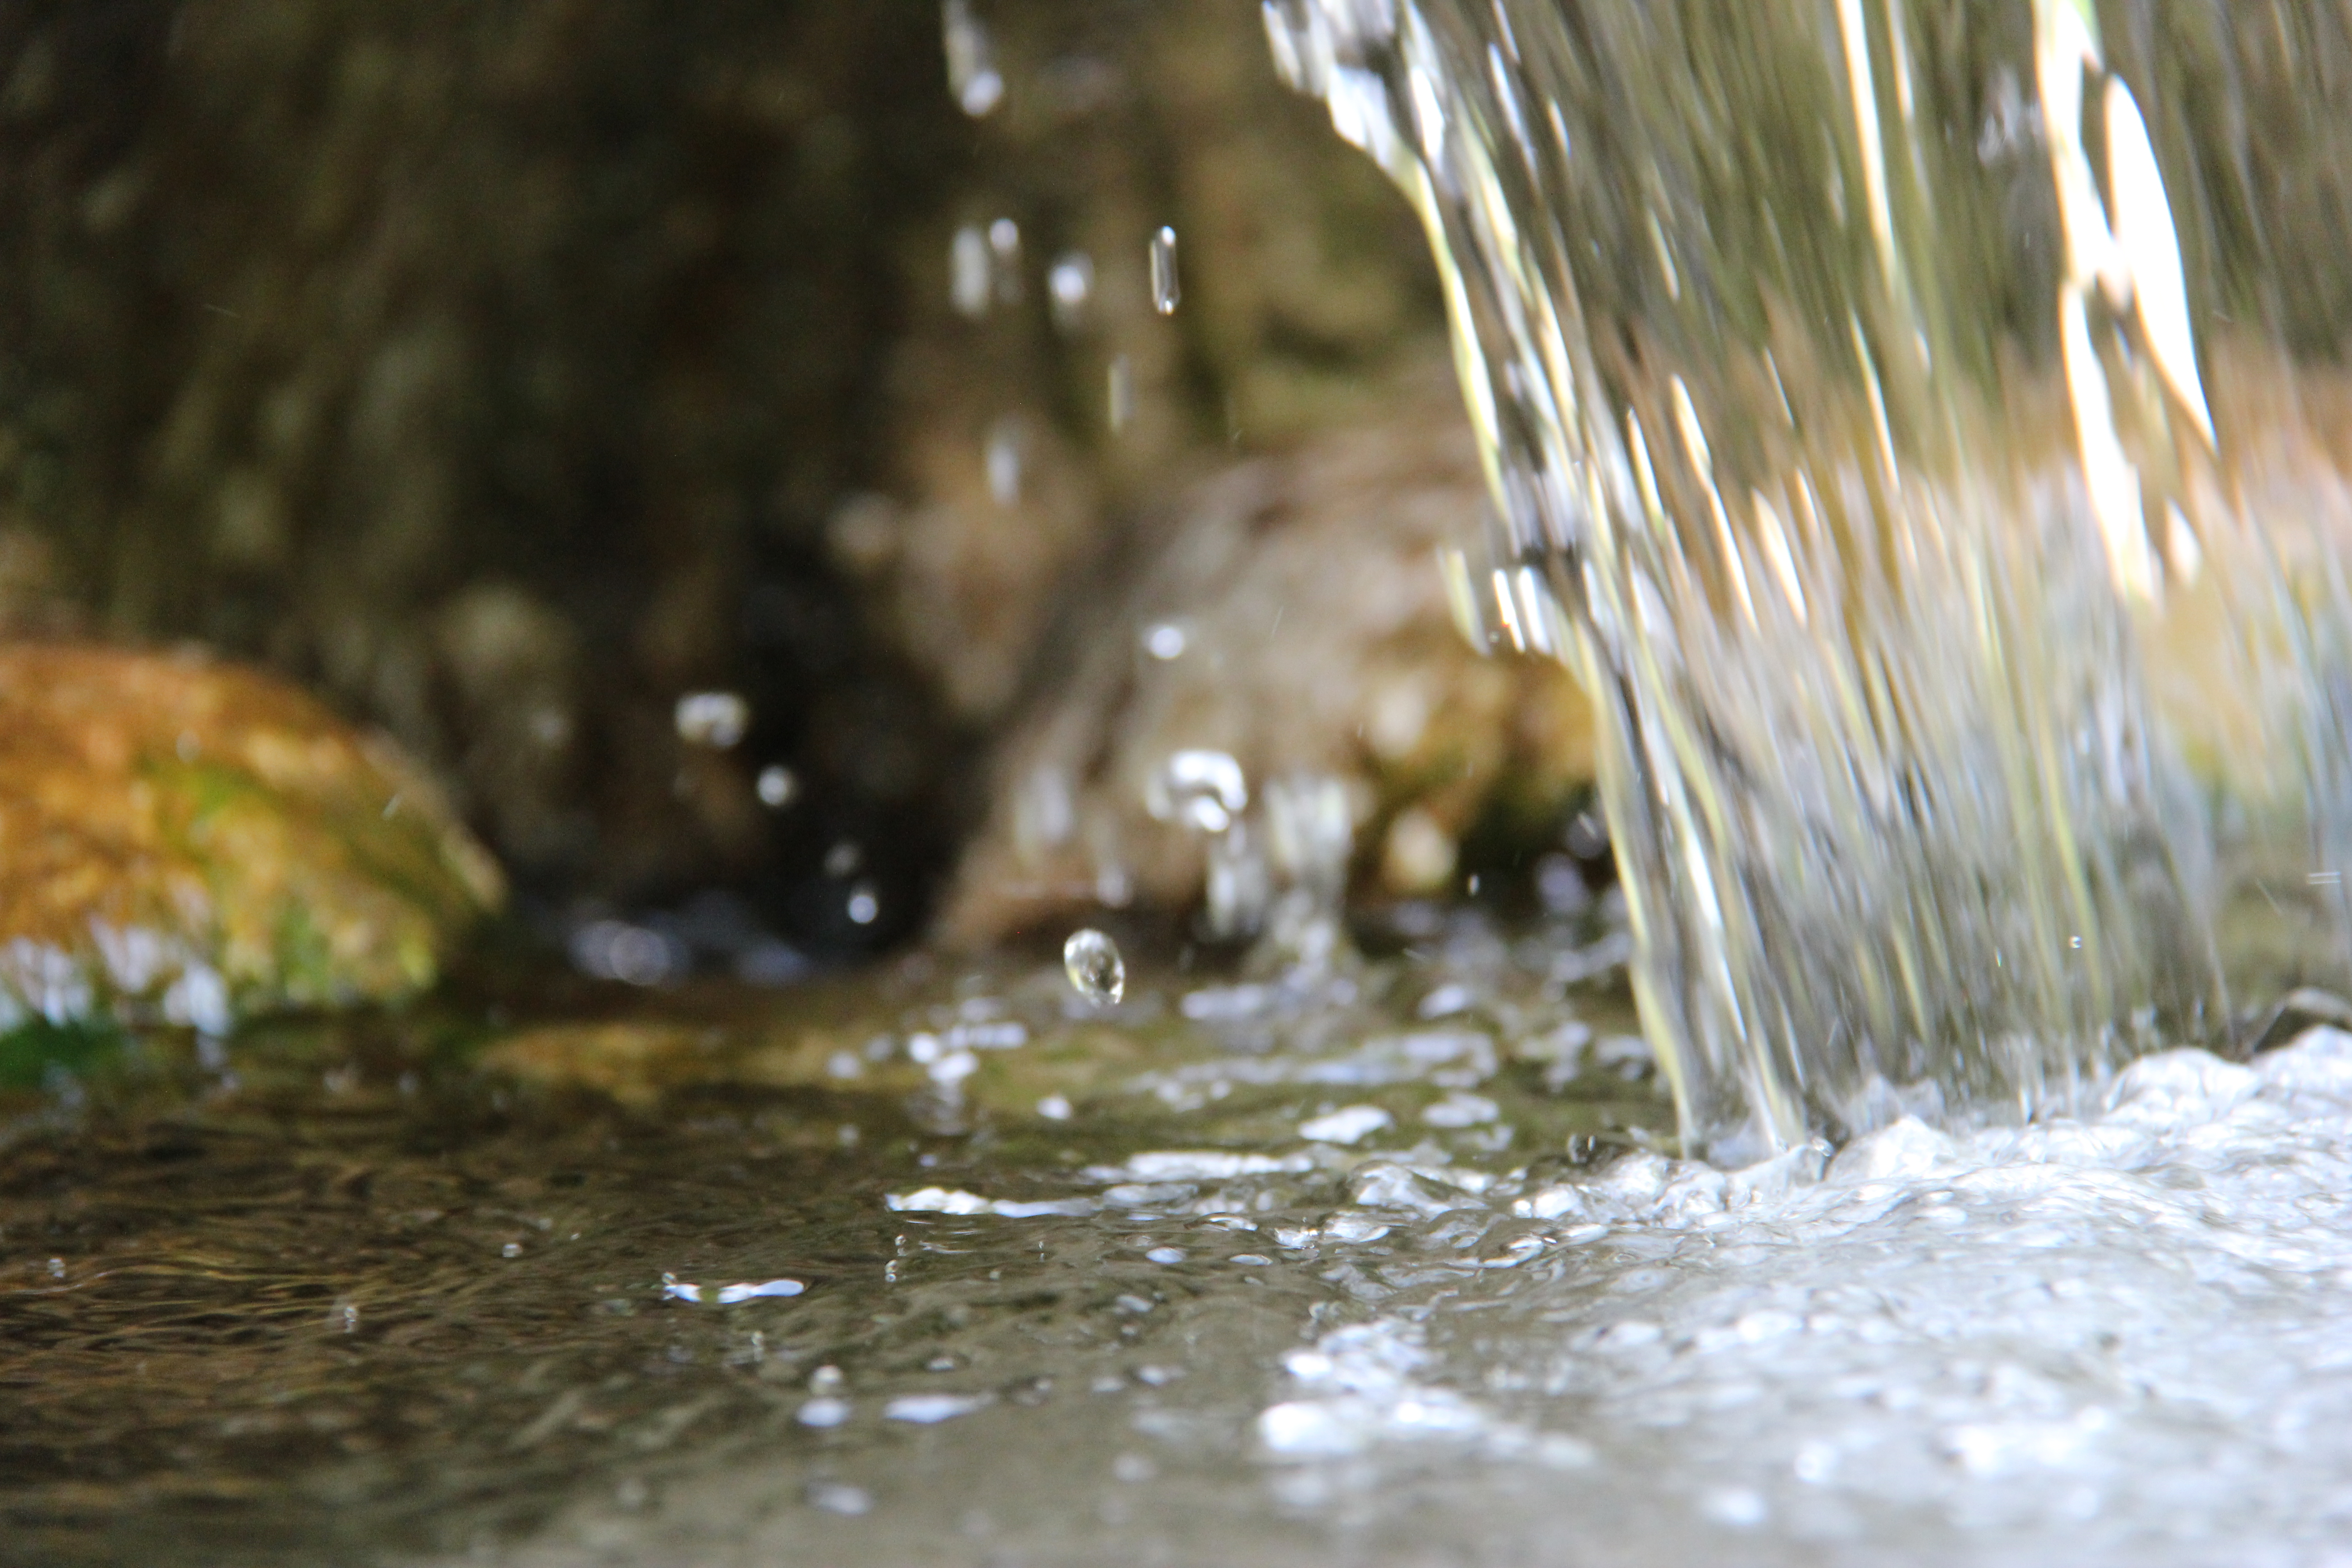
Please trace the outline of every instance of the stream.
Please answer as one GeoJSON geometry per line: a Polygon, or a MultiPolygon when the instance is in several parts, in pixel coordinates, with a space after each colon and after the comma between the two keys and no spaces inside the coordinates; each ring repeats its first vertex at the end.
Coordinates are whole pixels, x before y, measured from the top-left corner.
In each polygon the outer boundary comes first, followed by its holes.
{"type": "Polygon", "coordinates": [[[15,1562],[1080,1563],[2324,1563],[2343,1534],[2352,1325],[2342,1266],[2352,1214],[2352,1037],[2323,1029],[2240,1066],[2189,1049],[2142,1059],[2084,1117],[1949,1135],[1912,1121],[1735,1172],[1673,1158],[1670,1108],[1628,1010],[1620,905],[1516,931],[1475,910],[1422,914],[1404,945],[1314,978],[1252,982],[1139,964],[1116,1009],[1086,1003],[1047,962],[957,970],[925,960],[782,994],[684,987],[650,1006],[550,981],[490,1038],[460,1013],[252,1030],[213,1067],[166,1036],[89,1068],[72,1094],[18,1092],[0,1168],[0,1310],[5,1321],[0,1559],[15,1562]]]}
{"type": "MultiPolygon", "coordinates": [[[[772,987],[697,980],[644,991],[499,959],[411,1010],[116,1037],[58,1030],[50,1069],[0,1087],[0,1563],[1160,1564],[2322,1564],[2352,1563],[2352,1033],[2278,1028],[2277,995],[2340,983],[2352,779],[2334,325],[2278,289],[2334,232],[2243,161],[2249,115],[2324,102],[2352,32],[2288,5],[2305,47],[2206,49],[2186,6],[1759,1],[1739,10],[1506,0],[1267,0],[1276,64],[1408,192],[1433,238],[1497,506],[1489,538],[1446,557],[1466,636],[1567,659],[1602,708],[1601,782],[1623,886],[1543,915],[1411,901],[1359,920],[1349,941],[1215,960],[1098,937],[977,961],[921,952],[772,987]]],[[[1234,782],[1208,864],[1232,874],[1247,794],[1230,758],[1234,782]]],[[[1179,308],[1175,235],[1151,246],[1155,310],[1179,308]]],[[[959,97],[977,117],[1007,85],[971,58],[959,97]]]]}

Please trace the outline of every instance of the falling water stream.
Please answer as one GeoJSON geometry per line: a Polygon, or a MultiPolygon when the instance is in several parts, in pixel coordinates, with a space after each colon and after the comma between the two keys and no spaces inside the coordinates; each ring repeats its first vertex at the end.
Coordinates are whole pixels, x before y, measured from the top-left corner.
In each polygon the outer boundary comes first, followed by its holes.
{"type": "Polygon", "coordinates": [[[1265,9],[1277,61],[1409,194],[1431,232],[1450,300],[1460,372],[1503,519],[1478,570],[1456,565],[1465,605],[1576,666],[1604,710],[1603,791],[1639,932],[1635,978],[1694,1148],[1736,1163],[1905,1116],[2063,1109],[2122,1061],[2161,1042],[2230,1043],[2242,1005],[2342,972],[2344,510],[2329,210],[2351,150],[2336,131],[2269,145],[2352,59],[2339,19],[2316,8],[1775,1],[1723,8],[1496,0],[1335,0],[1265,9]]]}
{"type": "MultiPolygon", "coordinates": [[[[1234,973],[1187,970],[1081,930],[1060,953],[959,966],[930,958],[780,992],[687,984],[639,1002],[511,979],[406,1016],[252,1028],[220,1051],[164,1033],[0,1099],[0,1561],[619,1563],[2333,1563],[2352,1557],[2352,1038],[2272,1004],[2341,981],[2346,599],[2336,542],[2352,524],[2352,389],[2337,369],[2352,178],[2340,110],[2352,26],[2322,6],[1757,0],[1738,6],[1521,0],[1268,0],[1276,63],[1406,188],[1434,237],[1500,520],[1447,563],[1465,631],[1569,658],[1599,699],[1622,889],[1523,921],[1412,904],[1331,942],[1329,889],[1302,874],[1303,939],[1234,973]]],[[[978,115],[1007,92],[974,5],[947,8],[959,101],[978,115]]],[[[1252,795],[1195,753],[1168,806],[1225,836],[1252,795]]],[[[1173,239],[1147,253],[1178,308],[1173,239]]]]}

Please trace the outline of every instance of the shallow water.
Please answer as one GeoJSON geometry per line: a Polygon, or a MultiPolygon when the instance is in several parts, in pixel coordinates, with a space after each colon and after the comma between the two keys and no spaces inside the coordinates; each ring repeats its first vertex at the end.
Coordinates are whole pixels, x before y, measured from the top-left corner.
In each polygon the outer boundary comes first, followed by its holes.
{"type": "Polygon", "coordinates": [[[1307,982],[1247,984],[1135,965],[1127,1001],[1108,1014],[1072,994],[1051,956],[969,974],[909,967],[792,993],[676,992],[615,1018],[609,994],[545,994],[504,1033],[604,1026],[602,1055],[509,1051],[426,1016],[261,1033],[235,1044],[223,1076],[165,1038],[19,1110],[0,1161],[0,1556],[12,1561],[690,1562],[1414,1563],[1482,1562],[2307,1563],[2351,1546],[2352,1037],[2320,1033],[2245,1067],[2184,1051],[2136,1065],[2095,1117],[1948,1137],[1912,1123],[1729,1175],[1664,1153],[1669,1112],[1625,1011],[1622,932],[1599,923],[1510,939],[1467,914],[1423,931],[1408,952],[1307,982]],[[613,1067],[649,1030],[671,1047],[613,1067]]]}
{"type": "Polygon", "coordinates": [[[846,1457],[887,1468],[922,1424],[881,1419],[888,1398],[941,1394],[1053,1415],[1022,1440],[1030,1465],[1055,1451],[1062,1414],[1152,1404],[1158,1366],[1187,1366],[1204,1321],[1232,1320],[1230,1374],[1254,1383],[1334,1288],[1277,1248],[1263,1267],[1221,1261],[1271,1244],[1191,1212],[1227,1187],[1260,1223],[1311,1227],[1340,1200],[1349,1163],[1383,1145],[1444,1163],[1613,1138],[1666,1121],[1633,1043],[1576,1083],[1577,1042],[1632,1025],[1605,983],[1570,1002],[1559,983],[1622,953],[1622,931],[1553,931],[1513,943],[1460,922],[1429,929],[1423,959],[1391,959],[1306,983],[1248,984],[1143,972],[1117,1009],[1081,1001],[1054,964],[935,974],[923,963],[784,993],[508,987],[511,1023],[486,1029],[479,999],[452,998],[448,1014],[256,1029],[209,1067],[194,1041],[159,1036],[0,1100],[0,1559],[102,1562],[167,1545],[174,1558],[370,1559],[509,1541],[588,1498],[618,1509],[746,1454],[793,1500],[842,1500],[824,1487],[846,1457]],[[1296,1126],[1349,1105],[1391,1127],[1309,1152],[1296,1126]],[[802,1419],[813,1374],[838,1366],[850,1418],[830,1429],[802,1419]],[[924,1210],[975,1190],[1048,1211],[1019,1221],[924,1210]],[[1149,1158],[1165,1147],[1223,1151],[1238,1180],[1149,1158]],[[534,1057],[519,1040],[577,1044],[534,1057]]]}

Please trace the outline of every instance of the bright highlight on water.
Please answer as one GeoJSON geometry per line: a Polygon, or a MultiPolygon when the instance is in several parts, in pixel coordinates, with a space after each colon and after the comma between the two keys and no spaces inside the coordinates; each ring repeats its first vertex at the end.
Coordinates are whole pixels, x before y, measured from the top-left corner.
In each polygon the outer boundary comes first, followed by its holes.
{"type": "Polygon", "coordinates": [[[1601,782],[1637,933],[1636,994],[1672,1074],[1688,1147],[1735,1163],[1916,1114],[1965,1120],[2063,1109],[2134,1055],[2168,1042],[2231,1043],[2266,1001],[2301,981],[2345,984],[2341,867],[2352,835],[2352,755],[2338,697],[2351,668],[2338,369],[2315,345],[2340,342],[2344,302],[2305,283],[2343,273],[2344,240],[2310,196],[2352,163],[2338,129],[2278,143],[2262,118],[2302,122],[2347,50],[2327,27],[2281,53],[2232,8],[2210,24],[2237,41],[2171,47],[2169,33],[2103,37],[2098,10],[2066,0],[2002,6],[1778,1],[1672,9],[1582,0],[1268,0],[1264,12],[1277,66],[1406,190],[1433,239],[1466,403],[1486,449],[1500,521],[1454,569],[1456,610],[1477,642],[1559,650],[1602,709],[1601,782]],[[2250,141],[2299,172],[2252,178],[2250,141]]]}

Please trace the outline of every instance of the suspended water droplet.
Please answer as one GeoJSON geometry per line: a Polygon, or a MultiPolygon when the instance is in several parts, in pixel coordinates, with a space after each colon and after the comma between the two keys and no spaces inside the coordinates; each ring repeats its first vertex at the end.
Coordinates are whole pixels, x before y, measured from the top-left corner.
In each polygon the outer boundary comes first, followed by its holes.
{"type": "Polygon", "coordinates": [[[880,907],[877,894],[870,882],[861,882],[853,889],[847,900],[845,911],[852,922],[860,926],[871,925],[879,916],[880,907]]]}
{"type": "Polygon", "coordinates": [[[1171,315],[1177,309],[1181,298],[1181,281],[1178,271],[1177,237],[1173,227],[1162,226],[1153,236],[1150,247],[1150,265],[1151,289],[1155,308],[1160,315],[1171,315]]]}
{"type": "Polygon", "coordinates": [[[992,41],[985,26],[972,14],[969,0],[946,0],[941,12],[950,89],[961,108],[972,118],[985,117],[1001,100],[1004,91],[1004,81],[994,65],[992,41]]]}
{"type": "Polygon", "coordinates": [[[676,702],[673,720],[677,735],[687,743],[719,750],[730,749],[741,740],[749,726],[751,714],[748,702],[738,693],[723,691],[705,691],[684,694],[676,702]]]}
{"type": "Polygon", "coordinates": [[[1135,411],[1135,395],[1132,365],[1129,356],[1120,354],[1114,357],[1108,368],[1108,422],[1113,433],[1122,432],[1132,420],[1135,411]]]}
{"type": "Polygon", "coordinates": [[[950,300],[957,311],[975,321],[986,315],[991,298],[992,263],[986,236],[977,225],[968,225],[957,229],[950,245],[950,300]]]}
{"type": "Polygon", "coordinates": [[[829,848],[824,862],[824,869],[826,876],[837,879],[852,875],[860,868],[863,858],[861,847],[854,841],[845,839],[835,844],[829,848]]]}
{"type": "Polygon", "coordinates": [[[1065,332],[1074,331],[1082,325],[1094,284],[1094,268],[1090,258],[1084,252],[1068,252],[1056,258],[1049,269],[1047,282],[1054,321],[1057,329],[1065,332]]]}
{"type": "Polygon", "coordinates": [[[781,810],[790,805],[799,796],[800,785],[796,776],[791,769],[779,764],[764,768],[757,777],[755,787],[759,799],[771,809],[781,810]]]}
{"type": "Polygon", "coordinates": [[[1205,933],[1213,940],[1223,942],[1257,932],[1265,923],[1273,892],[1267,861],[1243,823],[1234,819],[1225,830],[1215,832],[1207,844],[1202,918],[1205,933]]]}
{"type": "Polygon", "coordinates": [[[1097,1006],[1114,1006],[1122,999],[1126,976],[1123,959],[1113,939],[1097,930],[1086,927],[1071,934],[1064,947],[1065,971],[1075,991],[1097,1006]]]}
{"type": "Polygon", "coordinates": [[[1242,766],[1229,753],[1210,750],[1189,749],[1172,753],[1150,780],[1145,791],[1145,807],[1156,820],[1181,822],[1203,832],[1219,835],[1229,829],[1250,798],[1242,766]]]}
{"type": "Polygon", "coordinates": [[[1155,624],[1145,629],[1142,638],[1143,647],[1153,658],[1162,661],[1171,661],[1182,656],[1189,645],[1189,635],[1181,624],[1171,621],[1155,624]]]}
{"type": "Polygon", "coordinates": [[[1021,494],[1023,461],[1019,426],[1013,419],[1000,419],[992,428],[985,448],[984,462],[991,496],[999,506],[1009,508],[1018,503],[1021,494]]]}
{"type": "Polygon", "coordinates": [[[998,217],[988,226],[987,237],[994,265],[992,270],[995,298],[1000,304],[1016,304],[1022,297],[1021,243],[1019,226],[1011,217],[998,217]]]}

